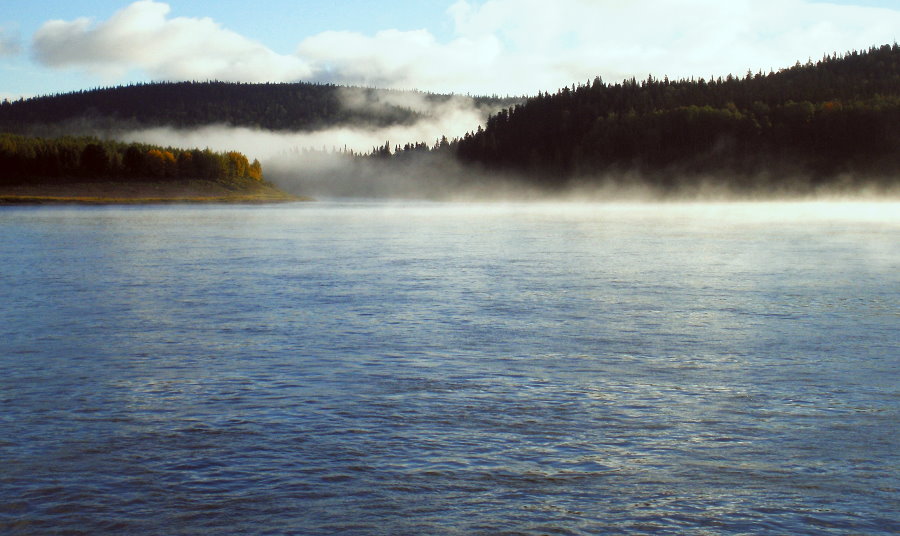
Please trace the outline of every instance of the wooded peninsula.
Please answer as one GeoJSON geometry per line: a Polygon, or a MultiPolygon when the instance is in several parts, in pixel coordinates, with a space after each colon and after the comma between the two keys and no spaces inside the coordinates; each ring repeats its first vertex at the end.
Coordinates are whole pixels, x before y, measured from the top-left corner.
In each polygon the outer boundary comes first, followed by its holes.
{"type": "Polygon", "coordinates": [[[296,199],[263,180],[262,167],[258,159],[251,162],[240,152],[215,153],[209,150],[168,148],[136,143],[124,143],[87,137],[65,137],[50,139],[0,133],[0,203],[38,203],[71,202],[122,203],[194,201],[279,201],[296,199]]]}

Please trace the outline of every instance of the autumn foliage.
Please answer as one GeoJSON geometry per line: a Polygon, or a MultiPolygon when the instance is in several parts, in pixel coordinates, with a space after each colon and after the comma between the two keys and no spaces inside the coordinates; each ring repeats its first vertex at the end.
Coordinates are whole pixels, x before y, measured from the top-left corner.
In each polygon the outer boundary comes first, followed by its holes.
{"type": "Polygon", "coordinates": [[[0,183],[14,183],[32,179],[44,179],[63,180],[88,178],[92,180],[209,180],[227,183],[262,180],[262,165],[255,159],[251,164],[241,152],[216,153],[209,150],[166,148],[134,143],[130,144],[86,138],[65,137],[52,139],[0,134],[0,183]]]}

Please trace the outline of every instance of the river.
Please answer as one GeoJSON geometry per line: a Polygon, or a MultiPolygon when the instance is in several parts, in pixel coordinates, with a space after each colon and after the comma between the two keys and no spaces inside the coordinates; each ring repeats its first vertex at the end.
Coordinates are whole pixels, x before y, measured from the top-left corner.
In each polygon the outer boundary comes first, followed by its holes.
{"type": "Polygon", "coordinates": [[[448,534],[895,534],[900,532],[900,211],[898,203],[528,204],[330,201],[267,206],[0,207],[0,532],[7,534],[448,534]]]}

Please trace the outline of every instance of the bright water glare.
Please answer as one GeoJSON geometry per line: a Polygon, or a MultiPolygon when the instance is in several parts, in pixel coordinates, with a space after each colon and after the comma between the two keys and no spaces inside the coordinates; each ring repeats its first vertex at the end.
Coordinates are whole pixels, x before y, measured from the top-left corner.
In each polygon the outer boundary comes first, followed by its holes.
{"type": "Polygon", "coordinates": [[[273,206],[41,207],[0,209],[0,532],[7,534],[529,534],[895,534],[900,532],[900,378],[899,374],[900,204],[814,203],[683,205],[367,203],[324,202],[273,206]]]}

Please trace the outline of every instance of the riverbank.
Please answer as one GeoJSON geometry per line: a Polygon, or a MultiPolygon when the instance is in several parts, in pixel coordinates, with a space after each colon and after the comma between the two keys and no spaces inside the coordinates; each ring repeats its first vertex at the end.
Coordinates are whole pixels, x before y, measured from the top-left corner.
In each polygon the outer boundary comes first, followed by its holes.
{"type": "Polygon", "coordinates": [[[306,201],[312,199],[288,194],[268,184],[260,183],[233,189],[218,182],[201,180],[190,180],[173,182],[76,182],[56,184],[28,184],[0,186],[0,205],[82,204],[100,205],[105,204],[156,204],[179,203],[272,203],[306,201]]]}

